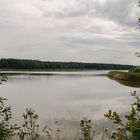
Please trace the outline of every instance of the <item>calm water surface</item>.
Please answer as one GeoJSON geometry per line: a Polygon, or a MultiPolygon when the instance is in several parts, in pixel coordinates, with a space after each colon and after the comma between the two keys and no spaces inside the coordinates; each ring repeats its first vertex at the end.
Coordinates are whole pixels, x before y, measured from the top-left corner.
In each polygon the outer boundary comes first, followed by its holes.
{"type": "Polygon", "coordinates": [[[120,84],[114,81],[109,79],[109,78],[103,75],[109,71],[88,71],[80,72],[75,72],[33,72],[33,75],[31,75],[27,72],[23,74],[17,75],[12,75],[8,76],[9,80],[5,83],[0,86],[0,96],[8,98],[8,104],[12,106],[12,110],[15,118],[20,121],[21,114],[25,111],[26,108],[34,108],[39,115],[42,122],[43,122],[50,118],[65,118],[65,119],[82,117],[87,116],[95,120],[99,120],[104,118],[104,114],[108,109],[112,109],[119,112],[127,112],[128,108],[133,101],[133,99],[130,95],[130,91],[137,90],[140,94],[140,89],[126,86],[120,84]]]}

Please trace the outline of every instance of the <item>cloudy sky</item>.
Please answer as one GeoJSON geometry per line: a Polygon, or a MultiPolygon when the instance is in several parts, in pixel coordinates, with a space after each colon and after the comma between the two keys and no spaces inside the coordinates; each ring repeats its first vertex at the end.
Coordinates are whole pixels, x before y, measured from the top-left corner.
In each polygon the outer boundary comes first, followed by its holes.
{"type": "Polygon", "coordinates": [[[56,61],[100,62],[110,63],[133,64],[140,64],[140,59],[136,58],[135,53],[136,51],[140,51],[140,31],[136,30],[137,26],[136,22],[140,14],[140,8],[136,5],[138,5],[138,0],[0,0],[0,57],[11,58],[28,58],[45,60],[56,61]]]}

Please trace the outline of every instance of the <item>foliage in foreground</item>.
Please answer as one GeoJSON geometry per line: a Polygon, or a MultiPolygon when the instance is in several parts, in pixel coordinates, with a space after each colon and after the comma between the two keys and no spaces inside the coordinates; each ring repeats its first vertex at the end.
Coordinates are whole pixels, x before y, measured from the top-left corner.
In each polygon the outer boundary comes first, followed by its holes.
{"type": "Polygon", "coordinates": [[[23,116],[24,122],[22,126],[23,127],[19,127],[17,135],[19,136],[20,140],[25,140],[23,139],[32,140],[38,140],[40,136],[38,131],[39,125],[38,126],[37,121],[39,117],[36,113],[35,115],[35,111],[32,109],[26,109],[26,113],[23,113],[23,116]]]}
{"type": "MultiPolygon", "coordinates": [[[[12,119],[11,108],[12,107],[6,106],[5,107],[5,103],[6,99],[1,97],[0,100],[0,140],[11,140],[17,138],[15,139],[22,140],[39,140],[41,136],[42,133],[45,134],[46,140],[54,140],[54,139],[58,140],[62,139],[60,136],[61,131],[59,128],[55,129],[55,130],[48,126],[45,126],[42,131],[40,131],[38,121],[39,116],[37,115],[33,109],[26,109],[26,113],[23,113],[23,122],[22,126],[18,126],[17,124],[11,124],[12,119]],[[54,133],[55,137],[52,136],[52,133],[54,133]]],[[[136,102],[131,105],[131,111],[126,116],[122,117],[116,112],[111,111],[110,109],[104,116],[109,119],[113,121],[113,122],[116,126],[116,130],[113,130],[111,134],[109,135],[108,136],[108,140],[140,140],[140,100],[139,95],[138,97],[135,90],[131,95],[135,97],[136,101],[136,102]]],[[[81,130],[81,138],[75,138],[78,140],[92,140],[96,139],[97,140],[94,136],[95,132],[93,130],[92,121],[87,118],[83,118],[80,123],[79,127],[81,130]]],[[[98,140],[106,140],[104,136],[103,136],[98,140]]],[[[106,128],[105,132],[106,134],[108,130],[106,128]]]]}
{"type": "Polygon", "coordinates": [[[125,116],[125,119],[121,118],[119,114],[115,112],[112,112],[112,110],[110,110],[105,114],[103,115],[114,122],[113,123],[117,125],[117,129],[113,132],[111,138],[115,140],[140,140],[140,100],[139,95],[138,97],[135,90],[134,92],[130,94],[135,97],[136,101],[136,102],[131,105],[131,110],[129,114],[125,116]]]}
{"type": "Polygon", "coordinates": [[[13,129],[11,128],[13,128],[11,124],[10,125],[10,120],[12,117],[11,111],[11,107],[8,107],[4,105],[4,101],[7,99],[0,97],[0,140],[7,140],[7,139],[12,137],[13,135],[13,129]]]}

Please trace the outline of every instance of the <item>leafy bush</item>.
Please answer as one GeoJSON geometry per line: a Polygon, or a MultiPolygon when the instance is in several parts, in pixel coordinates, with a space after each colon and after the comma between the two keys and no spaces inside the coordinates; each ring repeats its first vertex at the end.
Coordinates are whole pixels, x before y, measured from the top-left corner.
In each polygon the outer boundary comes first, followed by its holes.
{"type": "Polygon", "coordinates": [[[112,110],[110,110],[105,114],[103,115],[107,118],[113,121],[113,123],[117,125],[117,129],[112,133],[111,138],[115,140],[140,140],[140,100],[139,95],[138,97],[135,90],[134,92],[130,94],[135,97],[136,101],[136,102],[132,104],[131,110],[129,114],[125,116],[125,120],[121,118],[119,114],[115,112],[112,112],[112,110]]]}
{"type": "Polygon", "coordinates": [[[4,103],[7,99],[0,97],[0,140],[4,140],[11,139],[11,138],[14,134],[14,131],[16,127],[16,123],[15,125],[11,125],[10,122],[11,118],[12,120],[11,107],[7,106],[4,105],[4,103]]]}

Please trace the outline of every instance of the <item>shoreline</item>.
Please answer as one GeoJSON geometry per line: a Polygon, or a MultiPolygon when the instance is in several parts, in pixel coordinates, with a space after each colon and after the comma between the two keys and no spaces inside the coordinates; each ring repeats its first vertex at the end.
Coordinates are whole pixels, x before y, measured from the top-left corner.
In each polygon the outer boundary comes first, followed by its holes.
{"type": "Polygon", "coordinates": [[[115,79],[127,81],[132,81],[136,82],[140,81],[140,74],[138,73],[127,72],[115,71],[111,71],[107,73],[107,76],[111,77],[115,79]]]}

